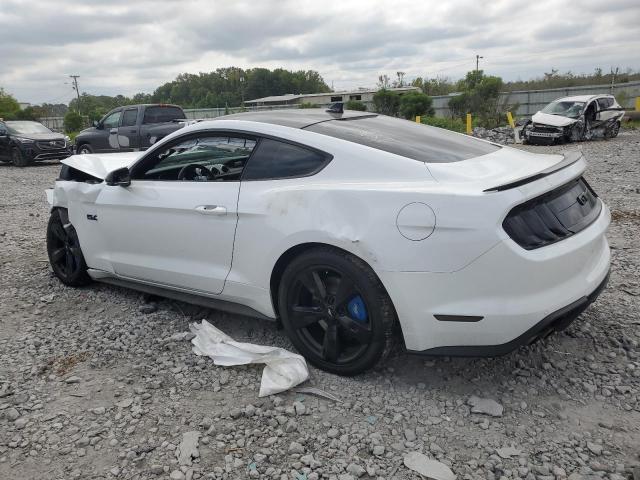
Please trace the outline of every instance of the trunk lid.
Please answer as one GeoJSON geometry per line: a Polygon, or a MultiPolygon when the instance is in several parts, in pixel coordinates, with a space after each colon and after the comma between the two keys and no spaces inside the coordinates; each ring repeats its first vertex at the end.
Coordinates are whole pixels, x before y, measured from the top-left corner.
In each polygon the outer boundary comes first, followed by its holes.
{"type": "Polygon", "coordinates": [[[549,175],[579,162],[585,163],[581,151],[572,151],[561,154],[537,154],[503,146],[499,151],[478,157],[454,163],[428,164],[428,169],[436,181],[450,185],[454,184],[485,192],[499,191],[518,187],[549,175]]]}

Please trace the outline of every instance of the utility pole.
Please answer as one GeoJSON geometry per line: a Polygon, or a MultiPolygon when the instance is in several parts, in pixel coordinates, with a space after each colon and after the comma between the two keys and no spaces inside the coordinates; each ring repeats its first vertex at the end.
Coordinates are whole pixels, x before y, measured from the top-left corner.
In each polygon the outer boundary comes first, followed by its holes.
{"type": "Polygon", "coordinates": [[[69,75],[70,79],[71,77],[73,81],[73,88],[75,89],[77,96],[78,105],[77,110],[78,108],[78,113],[80,113],[80,97],[77,79],[81,76],[77,75],[69,75]]]}
{"type": "Polygon", "coordinates": [[[479,69],[479,59],[483,59],[484,57],[477,54],[476,55],[476,73],[478,73],[479,69]]]}
{"type": "Polygon", "coordinates": [[[611,67],[612,79],[610,90],[610,93],[613,94],[615,82],[616,77],[619,71],[619,67],[616,67],[615,73],[611,67]]]}

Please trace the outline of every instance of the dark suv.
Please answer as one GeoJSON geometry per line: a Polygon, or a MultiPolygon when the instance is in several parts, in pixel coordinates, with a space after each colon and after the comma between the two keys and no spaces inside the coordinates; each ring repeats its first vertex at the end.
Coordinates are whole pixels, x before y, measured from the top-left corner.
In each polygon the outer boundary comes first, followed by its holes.
{"type": "Polygon", "coordinates": [[[36,161],[49,160],[62,160],[72,154],[69,138],[59,133],[55,133],[40,123],[32,121],[0,121],[0,161],[10,162],[19,167],[24,167],[36,161]]]}

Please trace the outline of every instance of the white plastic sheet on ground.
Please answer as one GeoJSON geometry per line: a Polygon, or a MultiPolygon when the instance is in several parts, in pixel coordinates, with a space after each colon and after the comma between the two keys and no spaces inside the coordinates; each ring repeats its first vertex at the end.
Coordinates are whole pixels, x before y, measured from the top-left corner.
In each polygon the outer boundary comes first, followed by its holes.
{"type": "Polygon", "coordinates": [[[213,360],[216,365],[229,366],[262,363],[266,365],[263,371],[260,389],[259,398],[285,391],[303,382],[308,379],[309,374],[305,359],[301,356],[281,348],[257,345],[248,343],[238,342],[203,319],[201,324],[194,323],[190,325],[190,330],[195,336],[191,341],[193,345],[193,350],[196,355],[207,356],[213,360]]]}

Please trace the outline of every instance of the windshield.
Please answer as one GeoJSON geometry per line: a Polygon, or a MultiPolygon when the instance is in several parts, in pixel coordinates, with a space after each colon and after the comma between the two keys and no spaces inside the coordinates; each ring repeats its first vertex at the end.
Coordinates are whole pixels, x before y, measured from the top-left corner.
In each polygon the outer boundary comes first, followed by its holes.
{"type": "Polygon", "coordinates": [[[569,101],[565,100],[553,101],[540,111],[548,114],[564,116],[570,118],[578,118],[586,102],[569,101]]]}
{"type": "Polygon", "coordinates": [[[30,134],[49,133],[53,133],[52,131],[43,125],[37,122],[25,121],[11,121],[6,123],[7,127],[10,133],[17,134],[30,134]]]}

